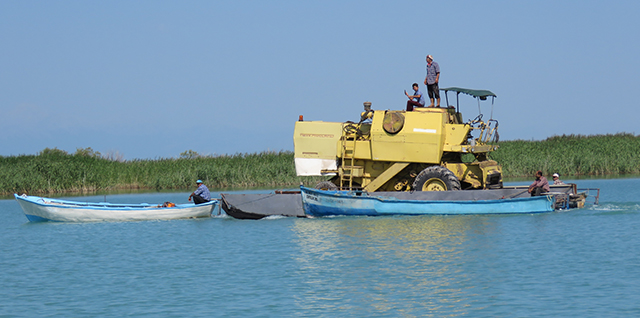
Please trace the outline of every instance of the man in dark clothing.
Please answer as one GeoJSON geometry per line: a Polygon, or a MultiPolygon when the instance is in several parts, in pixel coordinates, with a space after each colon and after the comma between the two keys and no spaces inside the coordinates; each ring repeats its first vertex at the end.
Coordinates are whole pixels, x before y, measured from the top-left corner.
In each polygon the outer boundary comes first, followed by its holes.
{"type": "Polygon", "coordinates": [[[195,204],[199,204],[209,202],[211,199],[211,197],[209,189],[203,184],[202,180],[197,180],[196,183],[198,187],[193,193],[189,196],[188,201],[192,201],[192,197],[195,204]]]}
{"type": "Polygon", "coordinates": [[[536,179],[529,187],[528,191],[531,195],[532,196],[538,196],[545,192],[549,192],[550,190],[549,184],[546,178],[542,175],[542,171],[537,171],[536,175],[536,179]]]}
{"type": "Polygon", "coordinates": [[[426,59],[427,63],[427,68],[426,66],[427,74],[424,83],[427,87],[428,94],[430,99],[430,105],[427,107],[434,107],[434,97],[437,101],[436,107],[440,107],[439,82],[440,69],[438,63],[433,61],[433,57],[431,55],[427,55],[426,59]]]}

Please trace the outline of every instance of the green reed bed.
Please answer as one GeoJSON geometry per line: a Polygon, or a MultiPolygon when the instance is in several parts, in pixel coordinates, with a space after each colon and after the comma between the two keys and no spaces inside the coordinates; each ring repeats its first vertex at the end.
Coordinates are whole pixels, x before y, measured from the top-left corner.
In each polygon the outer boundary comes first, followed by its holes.
{"type": "Polygon", "coordinates": [[[497,161],[503,166],[503,176],[510,177],[533,176],[537,170],[542,170],[545,175],[551,174],[556,172],[563,176],[576,175],[600,175],[623,174],[635,174],[640,173],[640,136],[626,133],[587,136],[579,135],[572,135],[554,136],[542,141],[528,141],[520,140],[499,142],[500,149],[491,154],[492,159],[497,161]]]}
{"type": "Polygon", "coordinates": [[[321,179],[300,177],[296,176],[293,161],[293,153],[285,151],[189,158],[173,159],[135,160],[121,162],[110,160],[97,156],[77,154],[72,155],[56,149],[47,149],[38,155],[0,157],[0,193],[5,194],[29,192],[34,193],[90,192],[101,190],[130,189],[182,189],[194,187],[195,180],[202,179],[210,188],[276,186],[296,186],[303,182],[313,184],[321,179]]]}
{"type": "MultiPolygon", "coordinates": [[[[183,153],[181,158],[121,161],[105,158],[89,148],[79,150],[73,155],[61,150],[47,148],[37,155],[28,155],[0,157],[0,194],[23,193],[43,193],[88,192],[127,189],[177,189],[194,188],[194,180],[201,179],[211,188],[246,187],[273,187],[296,186],[303,182],[307,185],[314,185],[327,177],[298,177],[295,173],[293,152],[288,151],[212,156],[204,157],[190,151],[183,153]]],[[[630,134],[622,133],[613,135],[597,135],[593,136],[571,135],[556,136],[540,141],[517,140],[499,142],[500,148],[490,156],[502,165],[504,177],[530,177],[539,169],[546,175],[556,172],[564,176],[583,175],[640,174],[640,137],[630,134]]]]}

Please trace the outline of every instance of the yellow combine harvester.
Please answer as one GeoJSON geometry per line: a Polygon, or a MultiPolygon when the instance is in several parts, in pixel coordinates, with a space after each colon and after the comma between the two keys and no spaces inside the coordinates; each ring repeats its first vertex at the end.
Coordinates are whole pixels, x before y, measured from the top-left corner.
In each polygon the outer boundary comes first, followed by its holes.
{"type": "MultiPolygon", "coordinates": [[[[493,119],[483,121],[481,112],[475,119],[463,122],[459,107],[437,108],[417,108],[413,111],[383,110],[370,110],[371,103],[364,103],[365,109],[358,123],[350,122],[340,123],[316,121],[296,121],[294,134],[295,162],[298,176],[333,176],[330,180],[318,183],[317,188],[330,189],[362,189],[369,192],[378,191],[435,191],[502,188],[501,166],[489,158],[489,153],[497,149],[497,121],[493,119]]],[[[487,90],[475,90],[452,87],[443,89],[448,106],[448,92],[455,92],[457,102],[460,92],[477,98],[480,111],[480,101],[496,95],[487,90]]]]}

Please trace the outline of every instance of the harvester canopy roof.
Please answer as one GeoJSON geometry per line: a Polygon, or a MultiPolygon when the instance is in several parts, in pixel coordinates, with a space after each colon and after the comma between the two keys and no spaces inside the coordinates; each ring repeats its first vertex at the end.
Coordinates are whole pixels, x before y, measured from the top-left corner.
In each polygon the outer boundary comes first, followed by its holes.
{"type": "Polygon", "coordinates": [[[470,89],[455,87],[450,87],[448,88],[441,89],[446,92],[445,93],[449,91],[467,94],[481,99],[484,100],[489,96],[498,97],[494,93],[488,90],[480,90],[470,89]]]}

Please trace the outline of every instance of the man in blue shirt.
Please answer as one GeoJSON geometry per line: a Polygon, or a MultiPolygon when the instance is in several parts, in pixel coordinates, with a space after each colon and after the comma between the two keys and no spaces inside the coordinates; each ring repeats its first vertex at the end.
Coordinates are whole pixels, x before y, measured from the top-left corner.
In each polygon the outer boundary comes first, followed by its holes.
{"type": "Polygon", "coordinates": [[[193,197],[194,204],[199,204],[209,202],[211,199],[211,197],[209,189],[203,184],[202,180],[197,180],[196,183],[198,187],[189,197],[188,200],[191,201],[193,197]]]}
{"type": "Polygon", "coordinates": [[[427,107],[434,107],[434,96],[437,100],[437,106],[435,107],[440,107],[439,82],[440,69],[438,63],[433,61],[433,57],[431,55],[427,55],[426,59],[427,63],[427,68],[426,66],[427,74],[424,83],[427,87],[429,97],[431,104],[427,107]]]}
{"type": "Polygon", "coordinates": [[[414,106],[420,107],[424,107],[425,101],[423,94],[419,91],[419,87],[417,83],[413,83],[412,86],[414,90],[414,95],[409,95],[405,90],[405,94],[409,99],[407,103],[406,111],[413,111],[414,106]]]}

